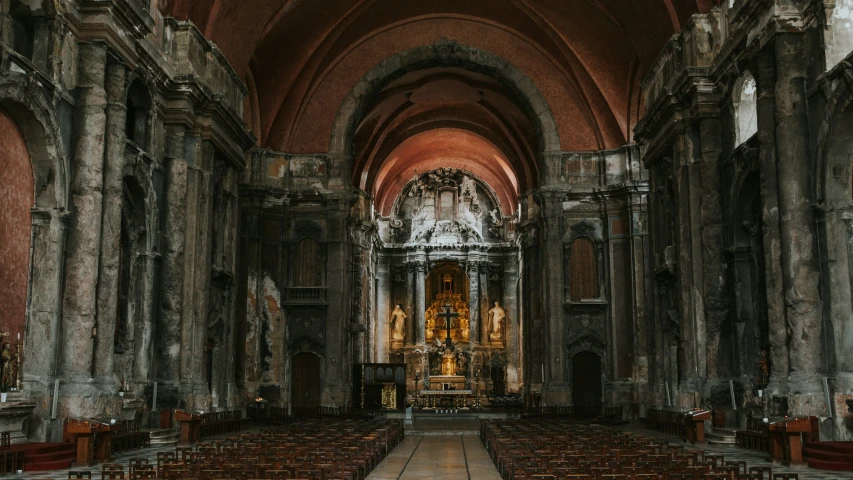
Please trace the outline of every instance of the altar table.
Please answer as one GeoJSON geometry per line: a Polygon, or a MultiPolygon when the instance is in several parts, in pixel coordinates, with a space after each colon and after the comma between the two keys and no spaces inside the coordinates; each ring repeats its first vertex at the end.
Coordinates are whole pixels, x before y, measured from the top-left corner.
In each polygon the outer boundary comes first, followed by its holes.
{"type": "Polygon", "coordinates": [[[473,395],[472,390],[421,390],[420,395],[426,398],[426,408],[436,408],[442,400],[449,400],[452,404],[454,408],[463,408],[466,406],[465,401],[465,397],[473,395]]]}

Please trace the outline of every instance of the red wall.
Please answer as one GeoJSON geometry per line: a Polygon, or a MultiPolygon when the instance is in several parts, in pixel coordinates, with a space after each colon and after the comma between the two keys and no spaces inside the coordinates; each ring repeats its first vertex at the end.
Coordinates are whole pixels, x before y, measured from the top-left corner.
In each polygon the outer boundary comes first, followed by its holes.
{"type": "Polygon", "coordinates": [[[30,210],[34,203],[33,194],[33,173],[26,142],[17,124],[6,111],[0,109],[0,331],[12,333],[13,344],[16,333],[23,332],[25,319],[31,228],[31,217],[30,210]]]}

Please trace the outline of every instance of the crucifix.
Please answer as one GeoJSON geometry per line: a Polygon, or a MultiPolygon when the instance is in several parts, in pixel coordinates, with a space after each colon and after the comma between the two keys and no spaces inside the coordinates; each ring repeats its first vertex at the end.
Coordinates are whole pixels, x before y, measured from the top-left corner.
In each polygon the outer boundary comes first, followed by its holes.
{"type": "Polygon", "coordinates": [[[451,313],[450,303],[449,302],[445,304],[445,311],[437,316],[444,318],[446,322],[446,327],[447,331],[446,336],[446,348],[451,348],[451,319],[458,316],[458,313],[451,313]]]}

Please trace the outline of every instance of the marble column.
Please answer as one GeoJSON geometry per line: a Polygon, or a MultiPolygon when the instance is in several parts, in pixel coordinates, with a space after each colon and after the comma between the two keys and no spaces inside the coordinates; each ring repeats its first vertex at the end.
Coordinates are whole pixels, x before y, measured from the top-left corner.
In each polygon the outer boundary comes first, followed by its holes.
{"type": "MultiPolygon", "coordinates": [[[[821,366],[822,348],[821,336],[822,316],[819,283],[820,278],[816,244],[815,220],[811,204],[809,146],[808,97],[806,89],[806,61],[802,34],[783,34],[775,38],[776,68],[776,146],[777,164],[785,167],[777,169],[779,186],[779,212],[781,223],[782,268],[788,327],[791,331],[789,380],[793,389],[806,393],[819,393],[822,387],[818,371],[821,366]]],[[[791,405],[794,412],[798,411],[797,404],[791,405]]],[[[804,399],[803,407],[812,402],[804,399]]],[[[822,410],[810,414],[822,414],[822,410]]]]}
{"type": "Polygon", "coordinates": [[[776,83],[775,56],[772,52],[763,52],[757,56],[757,133],[760,145],[759,158],[760,187],[762,200],[762,226],[767,312],[769,327],[770,350],[769,357],[771,368],[768,390],[770,394],[785,392],[789,369],[787,324],[785,302],[783,293],[781,263],[781,241],[776,154],[775,111],[775,89],[776,83]]]}
{"type": "Polygon", "coordinates": [[[96,358],[94,368],[94,375],[108,380],[113,377],[114,334],[116,326],[118,300],[117,292],[119,276],[121,221],[123,197],[123,176],[125,140],[126,109],[125,101],[126,66],[114,60],[107,66],[105,86],[107,98],[106,117],[104,175],[103,220],[101,227],[101,246],[97,293],[97,324],[99,333],[95,341],[96,358]]]}
{"type": "Polygon", "coordinates": [[[477,345],[480,341],[480,300],[480,271],[481,266],[477,261],[469,262],[468,268],[469,284],[469,308],[470,322],[469,326],[470,334],[470,342],[477,345]]]}
{"type": "Polygon", "coordinates": [[[426,301],[425,294],[426,264],[425,260],[416,260],[414,265],[415,267],[414,311],[416,336],[416,345],[425,345],[425,319],[426,301]]]}
{"type": "Polygon", "coordinates": [[[72,214],[68,231],[62,326],[63,330],[62,371],[69,376],[84,379],[91,378],[94,351],[93,338],[95,334],[96,295],[101,227],[104,150],[104,138],[106,123],[106,93],[104,85],[107,49],[104,43],[85,43],[80,46],[75,126],[76,148],[73,157],[73,177],[71,181],[71,206],[72,214]]]}

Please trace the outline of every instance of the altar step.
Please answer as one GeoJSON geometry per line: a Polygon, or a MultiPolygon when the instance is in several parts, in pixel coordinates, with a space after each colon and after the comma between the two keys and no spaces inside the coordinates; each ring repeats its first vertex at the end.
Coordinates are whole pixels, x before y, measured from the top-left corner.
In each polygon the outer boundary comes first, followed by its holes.
{"type": "Polygon", "coordinates": [[[405,426],[405,433],[407,436],[428,435],[479,435],[480,421],[476,417],[464,416],[461,414],[437,414],[426,416],[417,416],[412,424],[405,426]]]}
{"type": "Polygon", "coordinates": [[[173,429],[159,429],[149,431],[150,445],[153,446],[160,446],[177,445],[180,439],[180,436],[177,430],[173,429]]]}
{"type": "Polygon", "coordinates": [[[57,470],[69,468],[76,459],[76,445],[68,443],[26,443],[28,444],[13,445],[12,450],[25,450],[25,460],[24,471],[28,472],[57,470]]]}
{"type": "Polygon", "coordinates": [[[711,445],[736,445],[736,429],[715,427],[712,432],[706,433],[705,437],[707,442],[711,445]]]}

